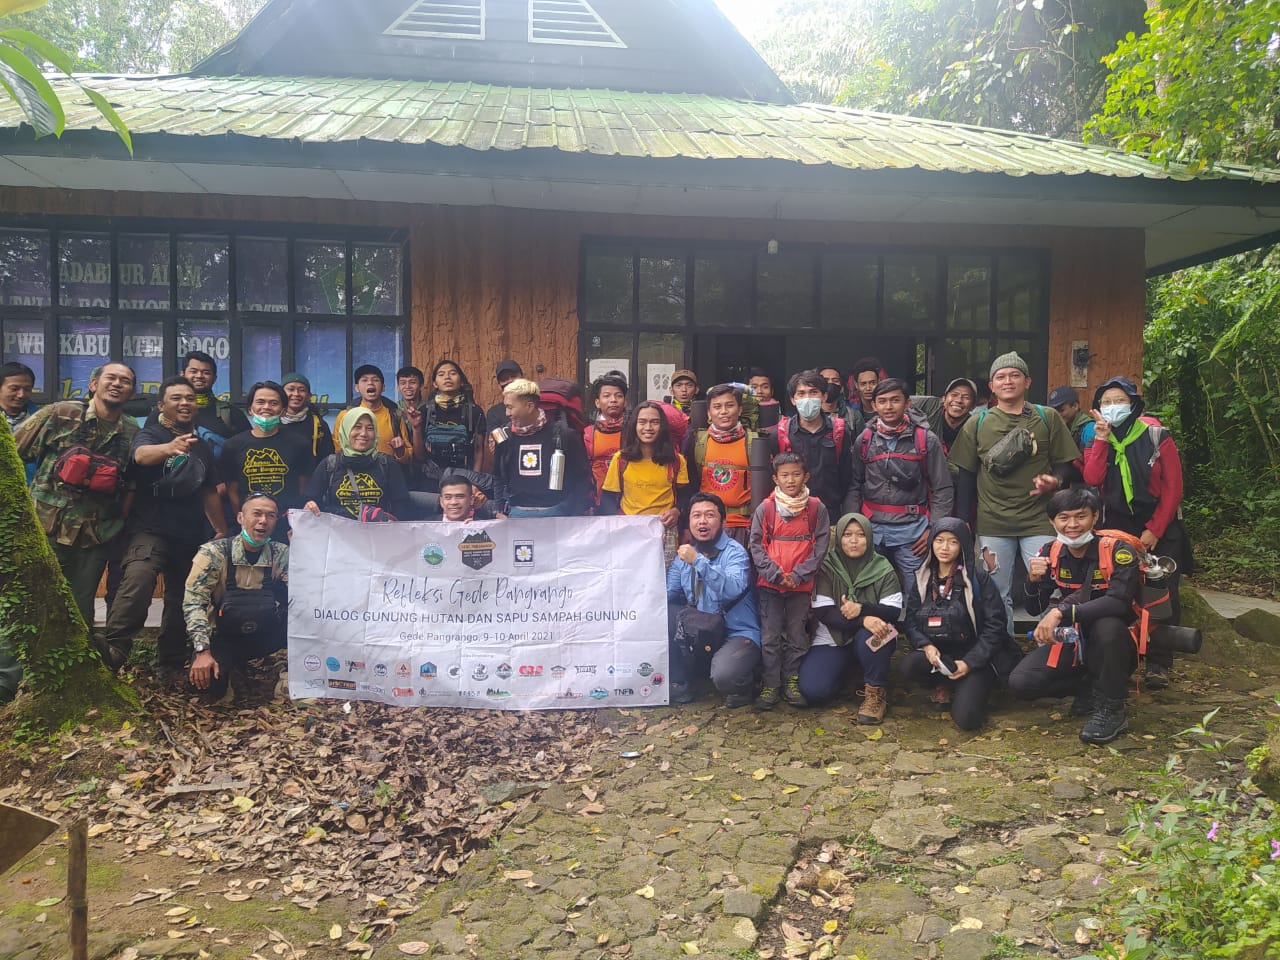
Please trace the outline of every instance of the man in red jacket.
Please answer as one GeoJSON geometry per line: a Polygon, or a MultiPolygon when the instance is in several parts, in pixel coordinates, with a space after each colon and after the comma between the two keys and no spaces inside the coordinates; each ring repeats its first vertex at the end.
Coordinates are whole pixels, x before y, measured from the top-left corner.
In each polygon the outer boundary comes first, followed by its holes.
{"type": "MultiPolygon", "coordinates": [[[[1085,428],[1082,472],[1085,483],[1100,489],[1104,503],[1104,527],[1122,530],[1139,537],[1149,552],[1174,559],[1179,569],[1170,580],[1172,622],[1179,623],[1180,607],[1177,587],[1181,575],[1191,573],[1191,549],[1180,514],[1183,491],[1183,475],[1179,451],[1169,431],[1154,417],[1143,415],[1144,406],[1135,384],[1125,377],[1113,377],[1100,386],[1092,399],[1094,423],[1085,428]]],[[[1173,652],[1154,639],[1147,652],[1146,683],[1151,690],[1168,687],[1173,652]]]]}

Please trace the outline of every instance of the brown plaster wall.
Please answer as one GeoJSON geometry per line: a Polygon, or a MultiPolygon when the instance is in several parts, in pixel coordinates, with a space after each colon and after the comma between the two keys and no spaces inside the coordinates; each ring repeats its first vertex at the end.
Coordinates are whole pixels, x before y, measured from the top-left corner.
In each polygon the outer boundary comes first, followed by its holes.
{"type": "Polygon", "coordinates": [[[483,400],[491,402],[491,371],[500,359],[513,356],[532,374],[540,363],[546,375],[577,375],[577,314],[579,247],[586,236],[765,241],[772,235],[782,242],[1034,248],[1049,249],[1052,262],[1048,369],[1050,383],[1037,386],[1036,395],[1069,380],[1071,341],[1087,340],[1092,354],[1087,394],[1110,375],[1141,376],[1145,295],[1143,238],[1140,231],[946,225],[791,222],[583,214],[507,209],[218,196],[196,196],[0,188],[0,210],[8,214],[51,214],[302,223],[400,228],[409,234],[413,306],[411,348],[416,364],[427,370],[440,357],[453,356],[467,369],[483,400]]]}

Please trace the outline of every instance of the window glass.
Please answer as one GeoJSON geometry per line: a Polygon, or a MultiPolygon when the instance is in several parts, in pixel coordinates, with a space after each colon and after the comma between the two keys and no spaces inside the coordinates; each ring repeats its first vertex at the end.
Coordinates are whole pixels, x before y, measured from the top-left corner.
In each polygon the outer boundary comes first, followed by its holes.
{"type": "Polygon", "coordinates": [[[632,405],[642,400],[661,400],[670,395],[670,379],[675,370],[684,367],[685,339],[682,333],[640,333],[639,338],[639,381],[632,384],[632,395],[629,399],[632,405]]]}
{"type": "Polygon", "coordinates": [[[178,305],[180,309],[207,311],[220,311],[228,309],[230,269],[227,239],[223,237],[179,237],[177,241],[177,259],[178,305]]]}
{"type": "Polygon", "coordinates": [[[727,253],[697,258],[694,265],[694,323],[700,327],[746,327],[750,322],[753,287],[753,257],[745,253],[727,253]]]}
{"type": "Polygon", "coordinates": [[[930,388],[932,392],[938,393],[955,378],[962,377],[973,379],[980,385],[985,384],[991,360],[997,355],[987,337],[974,338],[952,338],[939,341],[933,350],[930,388]]]}
{"type": "Polygon", "coordinates": [[[111,307],[111,261],[110,238],[104,235],[66,234],[61,238],[59,256],[60,286],[59,301],[62,306],[106,308],[111,307]]]}
{"type": "Polygon", "coordinates": [[[639,321],[640,325],[683,326],[685,322],[686,282],[686,270],[684,257],[641,257],[639,261],[639,321]]]}
{"type": "Polygon", "coordinates": [[[948,265],[946,325],[949,330],[962,330],[987,331],[990,326],[991,263],[989,257],[949,257],[948,265]]]}
{"type": "Polygon", "coordinates": [[[588,255],[586,259],[584,283],[584,315],[581,321],[587,325],[629,325],[632,320],[633,287],[634,275],[632,255],[588,255]]]}
{"type": "Polygon", "coordinates": [[[220,397],[230,398],[230,334],[228,321],[215,319],[188,319],[180,318],[177,322],[177,352],[178,364],[189,351],[201,351],[213,357],[218,365],[217,376],[214,386],[214,393],[220,397]]]}
{"type": "Polygon", "coordinates": [[[0,231],[0,305],[47,307],[51,302],[50,238],[46,231],[0,231]]]}
{"type": "Polygon", "coordinates": [[[346,313],[346,256],[344,244],[307,241],[299,241],[295,247],[294,277],[296,310],[301,313],[341,315],[346,313]]]}
{"type": "MultiPolygon", "coordinates": [[[[164,348],[164,323],[159,320],[127,320],[123,325],[123,358],[134,370],[136,378],[135,389],[137,393],[157,394],[160,383],[165,379],[164,348]]],[[[122,282],[124,272],[122,259],[122,282]]]]}
{"type": "Polygon", "coordinates": [[[32,317],[17,318],[7,317],[0,321],[0,362],[13,362],[22,363],[30,367],[35,375],[35,391],[44,392],[45,327],[43,319],[32,317]]]}
{"type": "Polygon", "coordinates": [[[755,324],[759,327],[776,328],[803,328],[816,326],[816,319],[813,314],[815,263],[812,255],[804,253],[782,253],[757,257],[757,304],[755,324]]]}
{"type": "Polygon", "coordinates": [[[85,397],[92,371],[110,358],[110,320],[105,317],[62,317],[59,322],[59,345],[58,374],[60,383],[58,393],[63,397],[85,397]]]}
{"type": "Polygon", "coordinates": [[[583,382],[589,384],[593,378],[592,373],[597,376],[610,369],[618,368],[627,374],[629,384],[635,381],[631,361],[633,350],[633,333],[591,332],[586,337],[581,361],[583,366],[583,382]],[[623,362],[620,367],[617,361],[623,362]]]}
{"type": "Polygon", "coordinates": [[[169,235],[125,235],[118,238],[119,308],[123,310],[167,310],[170,306],[169,235]]]}
{"type": "Polygon", "coordinates": [[[288,243],[282,239],[238,238],[236,248],[237,258],[237,305],[239,310],[254,312],[288,312],[288,243]]]}
{"type": "Polygon", "coordinates": [[[1032,332],[1040,328],[1041,321],[1043,290],[1043,264],[1037,257],[1019,256],[1001,256],[998,261],[997,329],[1002,332],[1032,332]]]}
{"type": "Polygon", "coordinates": [[[353,245],[353,312],[358,315],[399,315],[402,311],[402,299],[403,283],[400,247],[394,245],[353,245]]]}
{"type": "Polygon", "coordinates": [[[282,338],[279,326],[246,324],[241,327],[241,382],[245,390],[255,382],[269,380],[279,382],[282,376],[282,338]]]}
{"type": "Polygon", "coordinates": [[[879,264],[877,256],[868,254],[827,254],[822,259],[822,323],[825,328],[859,330],[873,330],[877,327],[879,264]]]}
{"type": "Polygon", "coordinates": [[[935,308],[937,273],[937,257],[932,255],[910,255],[894,254],[885,257],[884,296],[885,330],[898,331],[933,327],[936,316],[935,308]]]}
{"type": "MultiPolygon", "coordinates": [[[[307,376],[318,403],[342,408],[353,393],[350,375],[352,368],[347,356],[347,327],[341,323],[304,321],[297,324],[295,331],[295,369],[307,376]]],[[[387,375],[393,377],[396,367],[387,375]]]]}
{"type": "Polygon", "coordinates": [[[402,328],[399,324],[367,322],[353,324],[352,345],[353,366],[369,363],[375,364],[383,371],[388,395],[395,396],[395,372],[405,365],[402,328]]]}

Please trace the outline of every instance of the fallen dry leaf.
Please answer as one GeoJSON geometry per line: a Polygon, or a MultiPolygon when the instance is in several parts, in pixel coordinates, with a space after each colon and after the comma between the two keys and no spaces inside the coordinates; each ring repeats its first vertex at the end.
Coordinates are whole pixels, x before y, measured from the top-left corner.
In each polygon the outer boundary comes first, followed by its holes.
{"type": "Polygon", "coordinates": [[[429,943],[422,941],[409,941],[397,945],[398,951],[403,954],[413,956],[419,956],[427,954],[432,947],[429,943]]]}
{"type": "Polygon", "coordinates": [[[329,939],[335,941],[341,938],[343,934],[343,929],[341,925],[342,924],[334,923],[330,928],[328,932],[329,939]]]}
{"type": "Polygon", "coordinates": [[[655,895],[655,891],[652,885],[646,885],[634,891],[634,895],[639,896],[645,899],[653,899],[655,895]]]}
{"type": "Polygon", "coordinates": [[[510,881],[517,881],[531,879],[534,875],[532,870],[522,869],[524,870],[512,870],[504,871],[504,879],[510,881]]]}

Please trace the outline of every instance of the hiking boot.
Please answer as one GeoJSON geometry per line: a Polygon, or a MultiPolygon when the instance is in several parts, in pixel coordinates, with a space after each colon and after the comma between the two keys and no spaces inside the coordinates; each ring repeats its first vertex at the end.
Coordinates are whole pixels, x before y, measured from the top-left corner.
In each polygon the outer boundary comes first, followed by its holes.
{"type": "Polygon", "coordinates": [[[780,701],[780,694],[778,688],[766,686],[761,691],[759,695],[754,702],[754,708],[759,711],[772,711],[780,701]]]}
{"type": "Polygon", "coordinates": [[[866,684],[863,691],[864,701],[857,715],[857,723],[867,725],[881,723],[888,708],[888,691],[887,687],[866,684]]]}
{"type": "Polygon", "coordinates": [[[1090,719],[1081,730],[1079,736],[1083,742],[1100,745],[1110,743],[1129,728],[1125,700],[1100,696],[1095,698],[1095,709],[1090,719]]]}
{"type": "Polygon", "coordinates": [[[928,701],[933,708],[939,712],[944,712],[948,710],[950,706],[952,697],[952,692],[949,684],[937,684],[928,696],[928,701]]]}
{"type": "Polygon", "coordinates": [[[119,646],[110,643],[99,633],[94,632],[91,636],[91,643],[108,669],[114,673],[118,672],[128,659],[129,651],[119,646]]]}
{"type": "Polygon", "coordinates": [[[156,678],[159,685],[168,690],[182,690],[187,686],[185,682],[189,679],[189,670],[184,664],[163,663],[158,665],[156,669],[156,678]]]}
{"type": "Polygon", "coordinates": [[[800,689],[798,675],[793,675],[787,678],[783,693],[783,697],[788,704],[797,708],[806,708],[809,704],[800,689]]]}
{"type": "Polygon", "coordinates": [[[1069,715],[1074,717],[1091,716],[1094,712],[1094,695],[1091,688],[1086,690],[1078,694],[1073,698],[1069,711],[1069,715]]]}
{"type": "Polygon", "coordinates": [[[747,706],[751,704],[753,700],[752,695],[748,693],[727,694],[724,701],[724,707],[731,709],[735,709],[747,706]]]}
{"type": "Polygon", "coordinates": [[[674,705],[677,704],[686,704],[694,702],[696,698],[696,692],[692,684],[687,682],[673,682],[670,685],[670,703],[674,705]]]}
{"type": "Polygon", "coordinates": [[[1145,672],[1145,684],[1149,690],[1160,690],[1168,688],[1170,684],[1170,670],[1168,666],[1161,664],[1154,664],[1148,661],[1145,672]]]}

